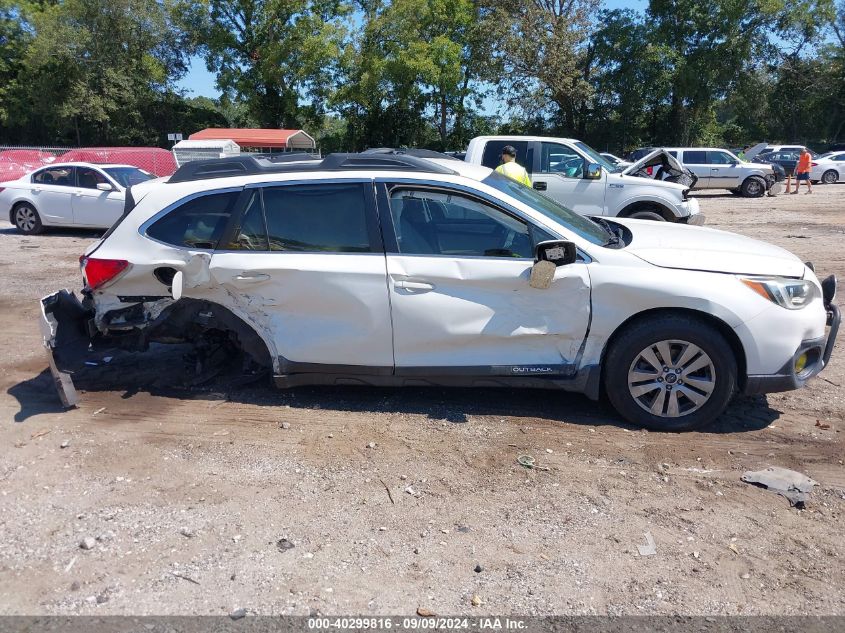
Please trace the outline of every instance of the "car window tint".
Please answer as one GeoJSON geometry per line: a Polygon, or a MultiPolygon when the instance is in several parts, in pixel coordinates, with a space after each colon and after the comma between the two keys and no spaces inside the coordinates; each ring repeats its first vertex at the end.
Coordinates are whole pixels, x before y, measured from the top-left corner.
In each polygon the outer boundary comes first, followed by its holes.
{"type": "Polygon", "coordinates": [[[831,160],[836,161],[845,161],[845,153],[841,154],[835,155],[831,157],[831,160]]]}
{"type": "Polygon", "coordinates": [[[529,148],[529,143],[526,141],[504,140],[492,140],[486,142],[482,158],[482,165],[489,168],[494,169],[502,163],[502,150],[505,146],[510,145],[517,151],[516,162],[523,166],[529,173],[532,172],[533,152],[529,148]]]}
{"type": "Polygon", "coordinates": [[[714,151],[710,151],[708,154],[710,164],[730,164],[736,161],[728,154],[724,152],[714,151]]]}
{"type": "Polygon", "coordinates": [[[202,196],[185,202],[151,225],[146,232],[149,237],[176,246],[203,249],[214,249],[221,237],[238,196],[238,192],[228,192],[202,196]]]}
{"type": "Polygon", "coordinates": [[[668,152],[672,157],[677,158],[678,154],[679,153],[675,150],[669,150],[668,152]]]}
{"type": "Polygon", "coordinates": [[[573,149],[563,145],[552,143],[542,143],[541,148],[541,156],[540,169],[542,173],[551,173],[571,178],[582,178],[584,171],[584,158],[573,149]]]}
{"type": "MultiPolygon", "coordinates": [[[[396,189],[390,195],[390,208],[400,253],[424,255],[473,256],[516,258],[533,258],[533,241],[527,224],[498,209],[472,198],[445,192],[420,190],[396,189]]],[[[548,239],[548,234],[544,233],[534,239],[548,239]]]]}
{"type": "Polygon", "coordinates": [[[707,162],[706,151],[692,150],[688,151],[685,151],[683,155],[684,156],[683,161],[684,163],[693,164],[708,164],[707,162]]]}
{"type": "Polygon", "coordinates": [[[224,248],[228,250],[242,250],[265,251],[270,250],[260,190],[256,189],[251,193],[239,226],[235,227],[232,240],[224,248]]]}
{"type": "Polygon", "coordinates": [[[73,177],[73,167],[55,167],[40,171],[32,176],[32,182],[47,185],[74,186],[73,177]]]}
{"type": "Polygon", "coordinates": [[[264,189],[263,196],[270,251],[315,252],[372,252],[367,229],[364,191],[362,183],[332,184],[321,183],[317,185],[295,185],[284,187],[264,189]]]}
{"type": "Polygon", "coordinates": [[[108,183],[108,181],[102,173],[94,169],[86,167],[79,167],[76,169],[77,177],[77,186],[83,188],[92,189],[96,189],[98,184],[103,183],[108,183]]]}

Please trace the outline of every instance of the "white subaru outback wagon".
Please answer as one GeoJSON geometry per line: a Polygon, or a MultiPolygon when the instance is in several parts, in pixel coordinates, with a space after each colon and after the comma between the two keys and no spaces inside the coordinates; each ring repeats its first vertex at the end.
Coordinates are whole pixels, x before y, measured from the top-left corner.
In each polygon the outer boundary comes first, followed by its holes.
{"type": "Polygon", "coordinates": [[[122,219],[81,257],[83,299],[65,290],[42,299],[44,336],[54,376],[66,403],[76,397],[68,367],[96,349],[143,349],[151,342],[195,342],[210,335],[227,337],[252,363],[267,368],[281,387],[314,384],[485,386],[552,388],[580,392],[597,400],[603,389],[618,413],[636,424],[675,432],[699,427],[717,418],[735,392],[755,394],[799,388],[828,363],[840,321],[833,276],[820,283],[811,267],[783,249],[734,234],[701,227],[627,219],[586,218],[491,170],[424,151],[383,151],[360,154],[335,154],[319,160],[281,162],[245,157],[188,163],[169,178],[132,186],[122,219]]]}

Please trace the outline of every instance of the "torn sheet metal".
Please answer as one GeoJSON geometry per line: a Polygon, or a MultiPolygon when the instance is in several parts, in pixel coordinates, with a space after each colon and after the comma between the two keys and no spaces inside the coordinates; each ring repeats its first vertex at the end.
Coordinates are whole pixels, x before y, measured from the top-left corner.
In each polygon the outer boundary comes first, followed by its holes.
{"type": "Polygon", "coordinates": [[[54,357],[54,353],[58,340],[58,334],[59,324],[52,311],[60,301],[67,301],[66,296],[75,299],[70,292],[66,290],[41,299],[41,315],[40,326],[43,341],[52,377],[63,406],[69,408],[78,405],[79,398],[72,381],[70,374],[59,370],[54,357]]]}
{"type": "Polygon", "coordinates": [[[772,466],[760,471],[748,471],[742,475],[742,481],[760,486],[777,493],[787,498],[792,506],[801,509],[809,498],[809,496],[817,482],[801,473],[780,467],[772,466]]]}

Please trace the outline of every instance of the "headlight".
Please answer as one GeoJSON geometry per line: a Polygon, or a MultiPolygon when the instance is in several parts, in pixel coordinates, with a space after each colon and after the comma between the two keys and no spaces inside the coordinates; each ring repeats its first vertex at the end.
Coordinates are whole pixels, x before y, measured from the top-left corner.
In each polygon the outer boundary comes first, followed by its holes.
{"type": "Polygon", "coordinates": [[[810,281],[804,280],[770,277],[756,277],[752,278],[740,278],[741,282],[761,296],[785,308],[794,310],[803,308],[820,295],[817,286],[810,281]]]}

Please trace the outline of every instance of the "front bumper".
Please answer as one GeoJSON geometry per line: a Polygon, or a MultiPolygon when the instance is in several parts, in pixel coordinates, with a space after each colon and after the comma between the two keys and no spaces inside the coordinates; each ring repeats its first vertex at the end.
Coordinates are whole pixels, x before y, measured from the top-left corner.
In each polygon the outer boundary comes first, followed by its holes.
{"type": "Polygon", "coordinates": [[[827,324],[830,328],[826,336],[802,342],[791,359],[776,374],[758,375],[748,375],[743,393],[747,395],[755,395],[793,390],[803,387],[809,379],[820,373],[828,364],[831,357],[841,322],[841,313],[837,305],[831,302],[826,307],[828,311],[827,324]],[[803,371],[795,373],[796,360],[803,354],[807,354],[809,360],[803,371]]]}
{"type": "Polygon", "coordinates": [[[684,201],[681,205],[681,210],[687,213],[676,220],[681,223],[685,223],[689,225],[698,226],[705,224],[705,215],[700,212],[700,208],[699,201],[693,197],[684,201]]]}

